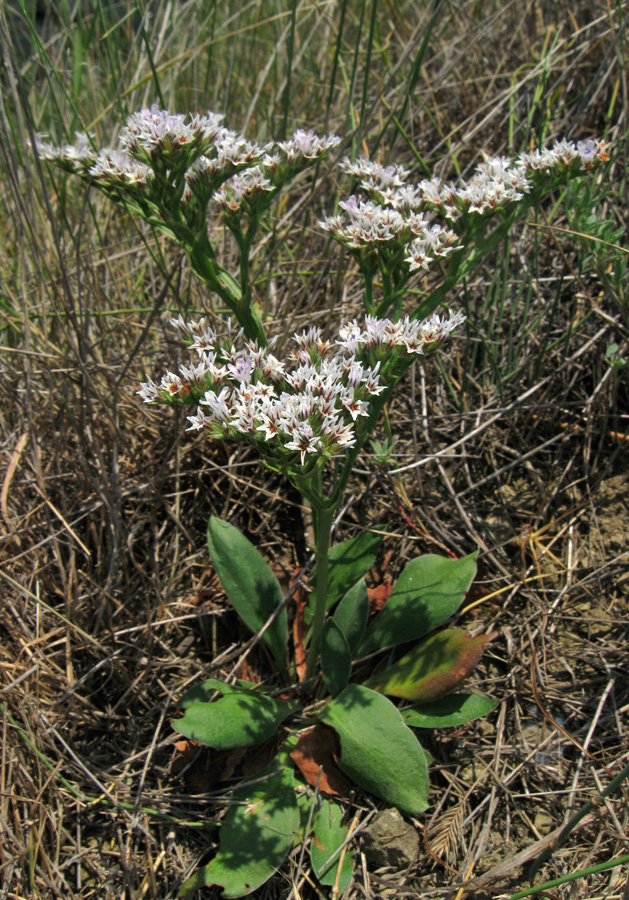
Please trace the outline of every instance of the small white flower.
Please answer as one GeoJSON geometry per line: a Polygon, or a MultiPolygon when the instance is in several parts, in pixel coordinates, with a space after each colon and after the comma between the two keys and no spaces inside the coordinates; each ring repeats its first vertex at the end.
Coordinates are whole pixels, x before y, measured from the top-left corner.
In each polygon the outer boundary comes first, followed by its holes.
{"type": "Polygon", "coordinates": [[[184,385],[182,379],[176,373],[167,372],[162,378],[159,389],[172,396],[183,393],[184,389],[184,385]]]}
{"type": "Polygon", "coordinates": [[[142,397],[144,403],[155,402],[159,397],[157,385],[153,382],[151,378],[147,376],[147,382],[141,383],[141,390],[136,392],[142,397]]]}
{"type": "Polygon", "coordinates": [[[355,398],[354,387],[349,387],[340,391],[339,396],[340,401],[343,406],[350,414],[354,422],[359,416],[367,416],[369,413],[369,404],[362,400],[355,398]]]}
{"type": "Polygon", "coordinates": [[[202,429],[200,428],[211,426],[215,424],[215,418],[206,416],[200,408],[198,407],[196,415],[187,417],[192,424],[190,426],[187,430],[189,431],[202,429]]]}
{"type": "Polygon", "coordinates": [[[228,387],[224,387],[218,395],[212,390],[206,392],[203,400],[200,401],[202,405],[208,406],[212,411],[213,414],[212,421],[217,421],[222,424],[229,424],[232,412],[231,399],[231,391],[228,387]]]}
{"type": "Polygon", "coordinates": [[[306,455],[319,452],[322,445],[321,438],[315,434],[311,426],[305,422],[292,430],[292,441],[285,444],[286,448],[300,452],[301,462],[302,467],[305,463],[306,455]]]}
{"type": "Polygon", "coordinates": [[[241,357],[236,360],[234,364],[228,364],[227,368],[231,375],[239,382],[243,384],[249,384],[254,367],[252,358],[243,358],[241,357]]]}

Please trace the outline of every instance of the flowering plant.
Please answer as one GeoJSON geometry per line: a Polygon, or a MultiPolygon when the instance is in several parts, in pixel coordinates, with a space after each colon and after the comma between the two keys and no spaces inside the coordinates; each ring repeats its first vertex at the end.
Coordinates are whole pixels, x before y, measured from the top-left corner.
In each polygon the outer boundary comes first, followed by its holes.
{"type": "Polygon", "coordinates": [[[341,140],[299,130],[289,140],[258,146],[224,127],[220,115],[175,116],[154,106],[130,117],[120,136],[121,149],[96,151],[84,134],[73,146],[55,147],[38,139],[37,153],[80,177],[181,245],[196,273],[237,319],[213,328],[214,319],[172,320],[196,359],[142,385],[139,394],[146,403],[189,406],[189,431],[204,431],[210,439],[240,441],[254,446],[266,467],[284,474],[310,504],[313,516],[315,565],[300,627],[307,660],[302,668],[290,650],[287,603],[275,575],[255,547],[231,525],[212,516],[207,529],[211,559],[231,604],[269,652],[277,667],[278,681],[267,684],[211,678],[190,689],[178,704],[185,714],[172,724],[180,734],[220,751],[271,744],[276,754],[255,779],[236,788],[222,825],[219,853],[182,886],[184,896],[203,885],[221,885],[225,897],[241,897],[272,876],[296,843],[309,841],[313,869],[320,883],[343,891],[352,878],[353,862],[338,802],[356,785],[413,816],[428,806],[428,756],[411,729],[460,725],[493,709],[495,702],[475,693],[455,690],[475,666],[490,637],[444,626],[459,608],[475,574],[475,554],[457,560],[428,555],[410,561],[400,575],[385,606],[370,620],[365,578],[375,559],[381,537],[368,533],[330,547],[332,526],[359,453],[372,435],[382,409],[413,360],[434,354],[466,318],[457,312],[441,317],[436,312],[447,292],[501,241],[515,220],[556,187],[608,158],[602,141],[558,142],[552,149],[482,162],[469,181],[449,185],[436,178],[409,185],[407,170],[365,159],[340,163],[366,194],[339,202],[340,212],[324,219],[320,226],[354,256],[364,283],[365,320],[348,322],[332,337],[313,327],[295,335],[287,359],[275,355],[263,311],[253,303],[249,257],[261,222],[279,191],[299,172],[325,157],[341,140]],[[236,276],[222,265],[206,225],[210,201],[215,202],[240,251],[236,276]],[[416,272],[442,260],[448,265],[442,283],[408,310],[409,283],[416,272]],[[355,664],[382,650],[411,644],[409,651],[383,671],[365,671],[355,664]],[[321,751],[327,737],[332,743],[329,753],[321,751]]]}
{"type": "MultiPolygon", "coordinates": [[[[268,343],[262,313],[254,304],[250,273],[250,255],[260,224],[280,191],[298,174],[326,157],[342,140],[333,134],[321,138],[311,131],[297,130],[289,140],[257,145],[223,126],[221,115],[173,115],[155,105],[130,116],[119,137],[120,149],[94,149],[89,135],[78,134],[75,145],[55,146],[39,137],[35,144],[40,157],[78,176],[181,245],[198,277],[226,304],[249,338],[262,347],[268,343]],[[221,264],[206,224],[211,201],[218,206],[239,250],[237,278],[221,264]]],[[[339,167],[359,183],[367,199],[353,195],[338,204],[343,212],[326,218],[319,225],[355,257],[365,284],[364,303],[367,314],[399,320],[404,311],[409,281],[418,270],[426,270],[435,262],[448,259],[444,281],[408,313],[413,320],[434,314],[453,287],[486,257],[505,237],[514,222],[556,188],[610,158],[603,141],[591,139],[583,142],[559,141],[551,148],[521,154],[516,158],[496,157],[478,165],[470,180],[453,184],[438,178],[408,184],[408,171],[399,165],[384,166],[370,159],[343,160],[339,167]],[[380,296],[376,298],[376,276],[380,277],[380,296]]]]}
{"type": "MultiPolygon", "coordinates": [[[[291,355],[292,369],[252,341],[242,343],[242,330],[232,339],[222,343],[204,320],[186,323],[181,316],[173,322],[199,357],[197,365],[181,366],[179,374],[167,372],[157,386],[150,378],[138,392],[146,402],[181,403],[195,407],[197,413],[189,416],[190,430],[204,429],[212,438],[245,441],[255,446],[267,467],[284,473],[310,503],[314,520],[317,567],[316,598],[306,678],[314,676],[326,609],[328,553],[333,516],[340,505],[356,457],[372,433],[382,407],[413,358],[422,354],[435,352],[465,317],[452,312],[447,320],[436,315],[423,322],[404,319],[397,322],[366,317],[364,330],[355,321],[341,328],[336,342],[324,341],[318,327],[294,336],[295,348],[291,355]],[[330,460],[334,463],[328,485],[324,486],[323,471],[330,460]]],[[[275,659],[285,665],[285,647],[275,659]]]]}

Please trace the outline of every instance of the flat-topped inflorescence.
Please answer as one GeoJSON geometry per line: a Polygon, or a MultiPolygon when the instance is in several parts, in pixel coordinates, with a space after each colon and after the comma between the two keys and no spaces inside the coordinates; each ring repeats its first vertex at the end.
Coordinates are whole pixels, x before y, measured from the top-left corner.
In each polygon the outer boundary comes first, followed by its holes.
{"type": "Polygon", "coordinates": [[[590,140],[583,142],[558,141],[552,148],[525,153],[514,159],[507,157],[495,157],[479,164],[469,181],[462,180],[457,184],[447,183],[438,178],[425,179],[416,184],[407,183],[408,170],[396,165],[384,166],[370,159],[360,159],[354,163],[345,158],[340,165],[347,173],[359,179],[361,188],[367,193],[367,200],[354,195],[338,204],[345,213],[324,218],[319,224],[338,241],[354,251],[364,250],[377,244],[397,242],[401,247],[418,240],[414,252],[407,253],[404,258],[411,270],[419,267],[426,268],[431,260],[448,255],[460,241],[461,229],[455,225],[463,217],[485,217],[507,208],[534,191],[547,176],[563,176],[583,172],[608,159],[609,155],[602,141],[590,140]],[[435,214],[446,220],[446,224],[440,225],[434,221],[435,214]]]}
{"type": "Polygon", "coordinates": [[[259,145],[223,126],[223,116],[212,112],[202,115],[173,114],[155,104],[130,115],[120,135],[118,148],[94,149],[91,137],[79,133],[75,145],[55,146],[38,136],[36,147],[41,158],[79,176],[130,212],[137,214],[155,229],[176,241],[186,253],[194,271],[222,300],[245,328],[249,338],[266,344],[266,336],[261,319],[253,308],[253,293],[249,272],[248,258],[260,221],[278,192],[299,172],[313,166],[341,141],[336,135],[319,136],[310,130],[298,129],[286,140],[259,145]],[[208,206],[215,201],[240,249],[240,270],[236,278],[219,263],[208,227],[208,206]]]}
{"type": "Polygon", "coordinates": [[[206,429],[212,438],[245,440],[256,445],[266,463],[288,471],[298,458],[302,467],[313,454],[327,459],[355,445],[361,436],[360,417],[369,418],[373,401],[397,382],[415,356],[435,351],[466,318],[458,312],[445,317],[434,316],[422,322],[405,318],[397,322],[367,316],[363,329],[356,320],[340,329],[337,340],[323,340],[320,329],[314,327],[293,336],[294,347],[288,362],[282,362],[267,349],[244,339],[241,331],[220,339],[205,319],[186,323],[181,316],[171,321],[198,356],[197,364],[181,366],[178,373],[167,372],[157,384],[149,378],[138,392],[145,402],[178,403],[197,406],[196,413],[189,416],[190,430],[206,429]]]}
{"type": "MultiPolygon", "coordinates": [[[[336,135],[319,136],[313,130],[297,129],[289,139],[258,145],[224,126],[223,116],[212,112],[202,115],[173,114],[154,105],[129,116],[116,149],[95,150],[90,136],[78,135],[76,144],[56,147],[40,139],[36,143],[41,157],[75,173],[181,245],[197,275],[215,292],[244,329],[248,338],[263,346],[267,343],[264,316],[255,306],[250,262],[257,231],[278,192],[298,173],[326,157],[342,140],[336,135]],[[215,203],[239,250],[236,275],[222,266],[208,226],[208,206],[215,203]]],[[[364,194],[354,193],[339,202],[339,212],[320,221],[320,226],[355,257],[364,281],[364,304],[366,313],[398,320],[408,311],[408,284],[416,272],[424,272],[440,261],[445,263],[443,284],[436,287],[411,310],[412,317],[423,317],[440,308],[447,292],[473,269],[505,236],[515,220],[560,185],[610,159],[603,141],[592,139],[580,142],[558,141],[551,147],[511,156],[489,157],[478,165],[469,178],[455,183],[436,178],[410,182],[408,168],[369,159],[343,159],[340,166],[364,194]]]]}
{"type": "Polygon", "coordinates": [[[193,186],[204,180],[207,184],[207,197],[211,196],[230,178],[234,177],[243,169],[256,167],[259,176],[277,188],[287,177],[325,157],[341,140],[332,134],[322,138],[311,131],[298,129],[289,140],[260,146],[223,126],[223,115],[212,112],[202,115],[172,114],[155,104],[130,115],[119,137],[120,151],[107,148],[97,152],[88,135],[77,133],[76,144],[56,146],[38,137],[36,145],[41,158],[58,164],[69,171],[90,179],[96,186],[110,186],[117,177],[121,189],[130,182],[137,183],[138,178],[129,179],[129,171],[138,169],[129,161],[133,160],[162,177],[183,171],[188,185],[193,186]]]}

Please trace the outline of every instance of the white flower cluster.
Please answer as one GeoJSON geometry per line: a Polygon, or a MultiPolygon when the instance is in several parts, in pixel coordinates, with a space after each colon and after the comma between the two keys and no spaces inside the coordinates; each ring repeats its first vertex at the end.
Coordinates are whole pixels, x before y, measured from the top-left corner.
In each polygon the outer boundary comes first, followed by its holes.
{"type": "Polygon", "coordinates": [[[337,344],[353,355],[365,351],[390,351],[403,346],[408,354],[422,354],[439,346],[447,340],[455,329],[461,326],[466,319],[464,314],[450,310],[448,317],[441,317],[436,313],[423,321],[413,320],[405,317],[395,322],[388,319],[380,319],[370,316],[365,317],[365,326],[363,330],[356,320],[341,328],[339,333],[340,339],[337,344]]]}
{"type": "Polygon", "coordinates": [[[325,137],[319,137],[311,130],[297,129],[289,141],[277,142],[275,146],[280,153],[290,164],[305,159],[314,161],[326,155],[328,151],[340,143],[340,137],[331,134],[325,137]]]}
{"type": "Polygon", "coordinates": [[[372,200],[359,200],[353,195],[346,201],[340,201],[339,206],[347,213],[326,218],[318,224],[338,241],[351,249],[359,251],[388,244],[404,246],[408,245],[406,259],[412,270],[419,267],[428,268],[429,263],[437,257],[445,257],[454,250],[458,240],[456,234],[451,229],[429,221],[423,213],[413,212],[405,216],[397,209],[382,205],[372,200]]]}
{"type": "Polygon", "coordinates": [[[272,192],[274,187],[270,180],[265,176],[259,166],[255,166],[231,178],[213,195],[215,201],[227,212],[235,212],[240,209],[245,198],[250,199],[265,192],[272,192]]]}
{"type": "Polygon", "coordinates": [[[311,131],[297,130],[290,140],[260,146],[221,125],[224,116],[209,112],[205,115],[172,114],[155,104],[151,108],[132,113],[119,136],[120,150],[106,148],[98,152],[93,149],[87,136],[78,133],[76,144],[57,147],[38,138],[36,143],[40,158],[53,162],[70,171],[91,179],[102,188],[137,189],[142,185],[154,186],[155,174],[177,182],[178,177],[168,173],[185,172],[184,202],[190,202],[195,196],[206,202],[212,195],[225,208],[235,212],[246,197],[273,190],[281,184],[284,177],[312,164],[340,142],[337,136],[319,137],[311,131]]]}
{"type": "Polygon", "coordinates": [[[104,149],[98,154],[93,164],[89,169],[89,175],[96,179],[99,183],[116,185],[121,181],[128,185],[141,184],[147,184],[154,176],[153,170],[149,166],[130,156],[126,151],[104,149]]]}
{"type": "MultiPolygon", "coordinates": [[[[496,157],[478,165],[469,181],[461,183],[458,187],[448,184],[441,189],[437,203],[441,202],[444,215],[451,220],[455,220],[465,213],[476,213],[480,215],[506,206],[523,198],[524,194],[530,191],[532,184],[527,178],[524,166],[517,164],[511,168],[511,159],[504,157],[496,157]]],[[[429,182],[428,188],[431,192],[434,187],[434,182],[429,182]]]]}
{"type": "Polygon", "coordinates": [[[194,146],[204,151],[218,140],[224,140],[229,133],[221,124],[223,116],[210,112],[204,116],[192,116],[187,124],[185,114],[171,114],[154,104],[150,109],[144,109],[131,115],[128,119],[119,139],[120,143],[125,150],[134,156],[167,152],[171,148],[175,149],[194,146]]]}
{"type": "Polygon", "coordinates": [[[290,465],[298,452],[302,467],[312,453],[329,458],[355,445],[358,419],[369,415],[371,401],[392,385],[408,363],[408,354],[420,354],[441,344],[465,319],[464,315],[451,313],[448,318],[433,317],[423,322],[404,319],[397,322],[366,317],[364,330],[355,321],[341,328],[338,339],[333,343],[322,340],[320,328],[313,328],[295,335],[291,368],[254,342],[242,342],[242,331],[222,342],[204,320],[185,322],[181,316],[171,322],[184,336],[199,358],[196,364],[180,367],[179,373],[167,372],[158,385],[149,378],[138,393],[145,402],[179,402],[198,406],[196,414],[189,416],[190,430],[207,429],[213,437],[247,440],[256,444],[264,457],[278,465],[290,465]]]}
{"type": "Polygon", "coordinates": [[[337,240],[357,253],[394,242],[401,246],[410,245],[404,258],[411,270],[428,267],[435,258],[444,257],[454,250],[458,242],[457,234],[450,228],[431,221],[430,215],[439,214],[452,226],[463,216],[485,216],[519,201],[534,188],[540,173],[560,173],[570,169],[576,172],[592,168],[596,163],[610,158],[602,141],[589,140],[575,144],[568,141],[556,142],[552,148],[521,155],[514,160],[508,157],[494,157],[478,165],[471,178],[458,184],[445,183],[439,178],[422,180],[416,185],[407,183],[408,170],[396,165],[384,166],[372,160],[360,159],[355,162],[345,159],[341,165],[344,170],[358,180],[369,199],[362,200],[354,196],[339,204],[345,213],[325,218],[319,225],[337,240]]]}
{"type": "Polygon", "coordinates": [[[569,167],[576,163],[584,169],[592,168],[596,161],[607,161],[610,157],[603,140],[590,139],[586,141],[579,141],[575,144],[571,141],[564,140],[555,142],[553,147],[521,154],[517,160],[529,170],[548,170],[557,167],[569,167]]]}
{"type": "Polygon", "coordinates": [[[71,171],[82,172],[88,171],[95,162],[98,156],[97,152],[92,148],[89,137],[86,133],[76,132],[75,137],[75,144],[56,146],[43,140],[42,136],[37,136],[35,141],[38,154],[42,160],[54,162],[71,171]]]}
{"type": "Polygon", "coordinates": [[[438,179],[421,181],[418,186],[422,199],[421,207],[436,210],[453,222],[465,214],[485,215],[520,200],[534,189],[541,176],[561,174],[571,169],[576,173],[590,169],[597,163],[610,159],[603,142],[590,139],[584,142],[558,141],[552,147],[521,154],[514,161],[509,157],[494,157],[478,165],[470,180],[456,185],[450,183],[444,184],[438,179]]]}
{"type": "Polygon", "coordinates": [[[395,210],[380,205],[370,200],[360,201],[353,195],[346,201],[342,201],[338,204],[345,212],[347,216],[340,215],[326,218],[320,225],[348,247],[359,249],[366,245],[389,242],[398,239],[404,231],[405,225],[403,216],[395,210]]]}

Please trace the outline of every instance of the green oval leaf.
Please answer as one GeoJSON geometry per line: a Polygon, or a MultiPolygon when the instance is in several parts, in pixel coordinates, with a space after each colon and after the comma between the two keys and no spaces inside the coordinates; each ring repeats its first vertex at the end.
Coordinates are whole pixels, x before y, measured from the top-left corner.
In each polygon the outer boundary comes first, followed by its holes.
{"type": "Polygon", "coordinates": [[[190,898],[195,890],[202,887],[215,885],[222,888],[225,900],[249,894],[268,880],[283,862],[299,836],[300,815],[293,782],[293,772],[289,769],[283,769],[257,786],[234,791],[233,799],[242,803],[230,807],[220,831],[220,848],[216,857],[206,866],[196,872],[181,888],[181,897],[190,898]]]}
{"type": "MultiPolygon", "coordinates": [[[[329,551],[328,564],[328,580],[326,604],[326,609],[332,608],[369,570],[375,561],[378,550],[382,540],[382,535],[365,532],[356,537],[334,545],[329,551]]],[[[305,614],[305,619],[307,626],[311,623],[314,606],[314,591],[305,614]]],[[[315,584],[316,572],[316,566],[311,576],[311,581],[315,584]]]]}
{"type": "Polygon", "coordinates": [[[433,701],[449,693],[464,680],[476,665],[492,635],[479,635],[471,638],[463,629],[447,629],[431,636],[420,642],[407,654],[391,667],[371,678],[367,683],[370,688],[379,692],[412,701],[433,701]]]}
{"type": "Polygon", "coordinates": [[[328,886],[333,886],[336,882],[338,891],[341,895],[349,886],[353,877],[354,861],[351,852],[346,852],[342,862],[340,875],[337,884],[337,876],[342,852],[341,848],[348,836],[349,829],[342,824],[343,812],[339,805],[325,798],[321,798],[321,806],[314,818],[313,827],[313,836],[310,846],[310,854],[313,871],[321,885],[328,886]]]}
{"type": "Polygon", "coordinates": [[[262,693],[267,693],[269,689],[255,683],[246,681],[241,679],[237,679],[234,684],[228,684],[216,678],[210,678],[202,682],[191,687],[183,696],[177,704],[177,708],[184,710],[188,708],[193,702],[210,702],[217,693],[224,695],[232,693],[238,693],[249,690],[256,690],[262,693]]]}
{"type": "Polygon", "coordinates": [[[211,703],[201,702],[193,702],[187,709],[184,716],[172,723],[175,730],[189,738],[220,750],[248,747],[261,743],[271,737],[285,718],[299,708],[298,702],[277,700],[265,695],[249,692],[230,693],[211,703]]]}
{"type": "Polygon", "coordinates": [[[479,694],[462,692],[447,695],[437,701],[420,703],[401,712],[407,726],[433,729],[437,728],[457,726],[474,720],[492,711],[498,704],[497,700],[479,694]]]}
{"type": "Polygon", "coordinates": [[[459,560],[427,554],[409,562],[398,579],[386,604],[374,620],[359,648],[361,655],[419,638],[432,631],[449,619],[460,606],[476,572],[476,552],[459,560]]]}
{"type": "Polygon", "coordinates": [[[337,732],[341,745],[341,754],[337,762],[342,771],[363,788],[403,811],[413,815],[419,814],[427,808],[428,780],[426,761],[422,748],[413,734],[405,724],[398,709],[383,696],[361,685],[351,684],[319,714],[319,719],[337,732]]]}
{"type": "Polygon", "coordinates": [[[351,653],[347,642],[341,630],[334,619],[328,619],[325,623],[323,630],[320,653],[322,677],[328,690],[333,697],[339,694],[348,684],[351,672],[351,653]]]}
{"type": "Polygon", "coordinates": [[[369,602],[367,588],[363,577],[349,589],[339,603],[334,613],[333,619],[341,630],[351,651],[354,652],[358,647],[363,637],[366,627],[369,614],[369,602]]]}
{"type": "MultiPolygon", "coordinates": [[[[234,609],[253,632],[259,632],[282,602],[283,596],[278,580],[260,553],[236,527],[212,515],[208,524],[208,543],[212,561],[222,585],[234,609]]],[[[262,636],[262,640],[269,648],[281,669],[286,668],[288,635],[286,610],[284,609],[277,616],[262,636]]]]}

